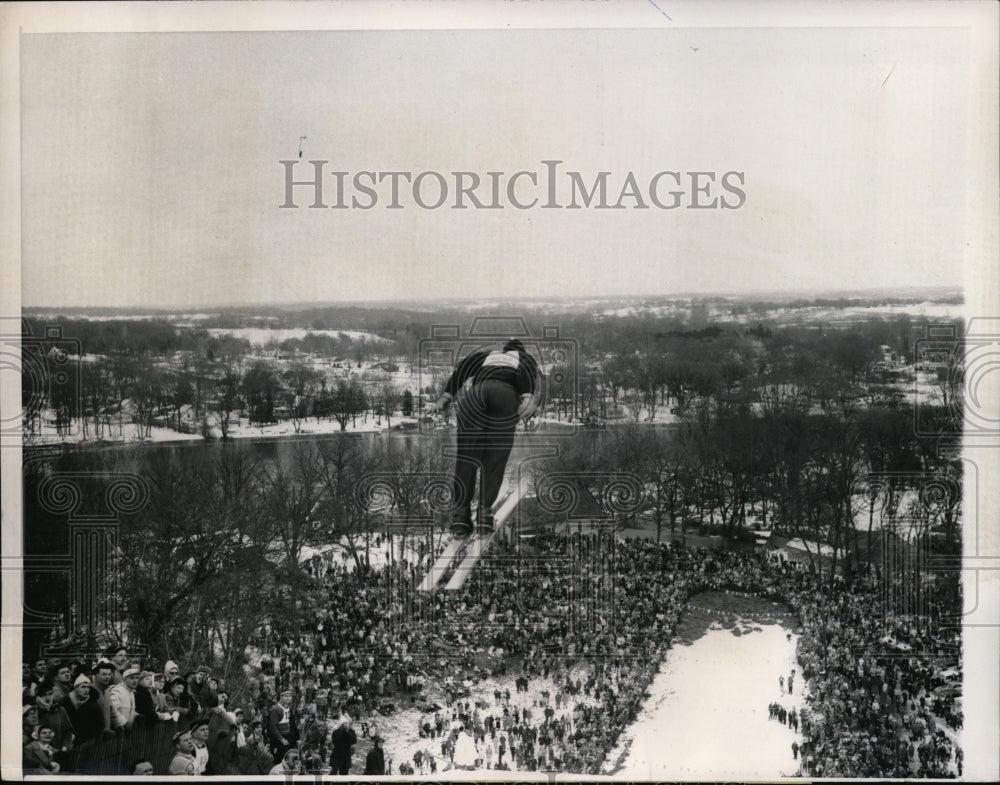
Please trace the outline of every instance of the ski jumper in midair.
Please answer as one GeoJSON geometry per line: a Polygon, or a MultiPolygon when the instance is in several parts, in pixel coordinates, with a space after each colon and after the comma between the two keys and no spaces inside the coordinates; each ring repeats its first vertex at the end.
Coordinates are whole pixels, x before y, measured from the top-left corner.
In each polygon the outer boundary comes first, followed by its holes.
{"type": "Polygon", "coordinates": [[[454,506],[451,529],[456,536],[466,536],[472,531],[471,508],[477,472],[480,476],[480,491],[477,520],[480,530],[489,531],[493,530],[492,507],[500,492],[507,462],[513,446],[516,426],[519,419],[530,417],[536,409],[539,377],[537,363],[525,350],[520,340],[512,339],[499,350],[478,350],[461,360],[445,385],[443,394],[431,408],[438,411],[443,410],[471,380],[457,408],[457,453],[454,484],[454,506]]]}

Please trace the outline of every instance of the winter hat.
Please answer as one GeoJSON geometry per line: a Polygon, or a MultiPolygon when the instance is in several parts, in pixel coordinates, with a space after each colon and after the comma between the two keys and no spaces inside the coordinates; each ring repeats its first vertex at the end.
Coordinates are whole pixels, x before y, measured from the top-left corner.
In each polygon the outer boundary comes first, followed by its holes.
{"type": "Polygon", "coordinates": [[[82,684],[89,685],[93,684],[89,678],[86,674],[80,674],[73,683],[74,688],[82,684]]]}
{"type": "Polygon", "coordinates": [[[134,666],[130,666],[126,668],[122,675],[123,679],[131,676],[140,675],[141,673],[140,669],[134,666]]]}

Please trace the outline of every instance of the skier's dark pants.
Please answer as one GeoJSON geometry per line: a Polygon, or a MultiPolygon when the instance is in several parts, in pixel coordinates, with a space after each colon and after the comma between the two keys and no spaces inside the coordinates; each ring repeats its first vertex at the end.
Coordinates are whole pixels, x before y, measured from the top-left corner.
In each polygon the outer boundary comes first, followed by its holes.
{"type": "Polygon", "coordinates": [[[481,468],[479,509],[489,511],[499,494],[507,461],[513,446],[519,401],[515,388],[508,383],[496,380],[485,380],[475,385],[464,397],[458,409],[457,455],[454,488],[455,518],[469,520],[477,470],[481,468]]]}

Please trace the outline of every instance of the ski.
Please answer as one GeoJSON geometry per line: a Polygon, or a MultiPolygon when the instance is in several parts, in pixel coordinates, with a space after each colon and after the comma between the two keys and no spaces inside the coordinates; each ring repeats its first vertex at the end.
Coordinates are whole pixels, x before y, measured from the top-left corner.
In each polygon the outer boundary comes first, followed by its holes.
{"type": "Polygon", "coordinates": [[[430,568],[417,588],[423,592],[433,591],[439,582],[443,580],[453,565],[461,556],[465,548],[469,543],[469,538],[453,538],[430,568]]]}
{"type": "Polygon", "coordinates": [[[460,590],[473,570],[489,547],[496,535],[500,524],[496,524],[498,528],[487,534],[475,534],[470,537],[471,542],[460,563],[455,568],[444,588],[447,591],[456,591],[460,590]]]}
{"type": "Polygon", "coordinates": [[[488,549],[496,535],[504,527],[523,496],[523,491],[521,483],[516,483],[494,514],[494,530],[486,534],[474,534],[471,538],[471,544],[445,586],[445,591],[458,591],[463,587],[469,576],[488,549]]]}

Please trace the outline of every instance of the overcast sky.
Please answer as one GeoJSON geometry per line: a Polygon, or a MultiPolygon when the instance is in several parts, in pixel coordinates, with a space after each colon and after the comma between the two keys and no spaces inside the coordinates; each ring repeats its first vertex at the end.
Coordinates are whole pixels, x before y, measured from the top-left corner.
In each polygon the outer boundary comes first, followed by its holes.
{"type": "MultiPolygon", "coordinates": [[[[25,306],[201,306],[211,304],[407,298],[581,295],[960,285],[976,158],[972,136],[978,99],[970,87],[969,33],[963,29],[663,29],[646,30],[25,34],[21,46],[22,172],[22,299],[25,306]],[[348,171],[346,200],[356,171],[477,172],[545,171],[541,161],[555,158],[589,182],[606,170],[613,204],[630,170],[643,190],[659,170],[716,172],[717,182],[705,200],[737,197],[718,188],[723,172],[742,171],[745,202],[737,209],[634,209],[630,198],[625,209],[451,209],[421,210],[402,182],[404,209],[386,209],[390,184],[380,185],[375,209],[309,209],[311,189],[296,188],[297,209],[284,209],[284,159],[297,160],[301,135],[303,156],[295,175],[311,179],[308,160],[329,160],[326,171],[348,171]]],[[[522,181],[524,200],[546,195],[522,181]]],[[[335,181],[325,180],[324,200],[334,202],[335,181]]],[[[433,201],[437,186],[426,182],[425,198],[433,201]]],[[[558,199],[569,202],[566,178],[558,199]]]]}

